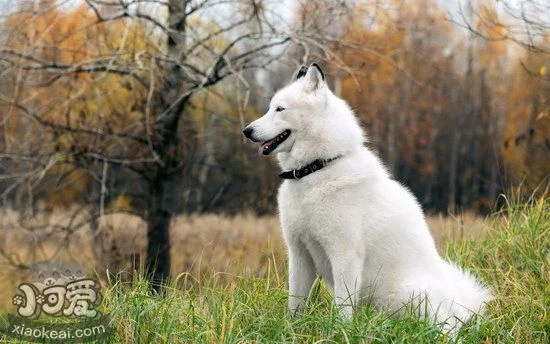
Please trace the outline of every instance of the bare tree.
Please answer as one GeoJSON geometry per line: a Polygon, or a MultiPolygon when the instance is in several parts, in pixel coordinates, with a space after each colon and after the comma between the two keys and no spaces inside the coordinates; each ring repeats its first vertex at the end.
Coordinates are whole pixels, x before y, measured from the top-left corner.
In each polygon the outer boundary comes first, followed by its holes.
{"type": "Polygon", "coordinates": [[[550,2],[543,0],[524,0],[520,1],[504,0],[491,1],[476,7],[479,11],[473,11],[472,6],[472,1],[468,0],[466,9],[459,4],[458,19],[453,19],[454,23],[465,28],[475,35],[487,40],[492,40],[501,41],[505,40],[513,42],[522,47],[532,52],[546,54],[550,54],[549,42],[550,38],[550,2]],[[490,8],[489,12],[484,9],[490,8]]]}
{"type": "Polygon", "coordinates": [[[90,205],[84,218],[63,228],[68,236],[81,226],[113,211],[107,206],[122,189],[139,204],[133,212],[147,222],[147,268],[157,286],[168,278],[170,271],[170,246],[169,225],[182,192],[177,191],[196,158],[196,136],[188,120],[193,96],[231,78],[231,83],[243,83],[245,71],[268,67],[285,53],[289,43],[314,44],[319,49],[332,37],[320,37],[306,26],[292,25],[260,0],[83,0],[85,21],[79,25],[73,25],[61,36],[49,41],[39,37],[31,37],[20,28],[39,17],[46,17],[45,28],[40,33],[45,36],[58,19],[52,12],[62,13],[71,2],[50,0],[23,2],[16,10],[4,18],[3,33],[12,38],[0,51],[4,80],[0,88],[0,121],[3,132],[0,148],[0,166],[4,188],[0,194],[5,203],[11,197],[24,199],[32,210],[36,199],[54,188],[62,189],[72,179],[89,180],[81,203],[90,205]],[[117,76],[117,87],[127,88],[132,95],[144,95],[134,99],[130,110],[121,110],[122,103],[107,107],[109,113],[101,113],[101,104],[112,101],[105,87],[98,86],[111,76],[117,76]],[[108,51],[97,41],[108,41],[96,35],[100,27],[107,31],[116,26],[121,32],[121,39],[108,51]],[[71,36],[83,34],[86,56],[77,60],[63,56],[74,56],[79,48],[63,45],[71,36]],[[147,48],[127,47],[135,25],[147,34],[147,48]],[[64,99],[50,91],[56,87],[73,88],[64,99]],[[82,97],[96,105],[94,109],[76,109],[82,97]],[[81,86],[82,78],[87,82],[86,87],[81,86]]]}

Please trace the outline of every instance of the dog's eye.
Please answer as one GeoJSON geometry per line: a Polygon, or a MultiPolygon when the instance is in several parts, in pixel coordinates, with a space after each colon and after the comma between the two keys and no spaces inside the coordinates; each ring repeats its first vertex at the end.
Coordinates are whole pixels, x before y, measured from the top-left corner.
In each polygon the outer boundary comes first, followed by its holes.
{"type": "Polygon", "coordinates": [[[281,112],[281,111],[285,110],[285,108],[280,106],[279,105],[276,109],[277,112],[281,112]]]}

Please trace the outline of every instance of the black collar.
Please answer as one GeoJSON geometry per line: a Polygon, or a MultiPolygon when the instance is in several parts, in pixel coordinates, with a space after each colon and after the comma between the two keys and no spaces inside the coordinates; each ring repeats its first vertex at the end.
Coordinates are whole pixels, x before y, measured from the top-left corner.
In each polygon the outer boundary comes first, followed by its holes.
{"type": "Polygon", "coordinates": [[[329,159],[318,159],[314,161],[302,168],[289,171],[284,171],[279,174],[279,177],[283,179],[300,179],[304,177],[325,167],[328,163],[337,159],[342,156],[337,156],[329,159]]]}

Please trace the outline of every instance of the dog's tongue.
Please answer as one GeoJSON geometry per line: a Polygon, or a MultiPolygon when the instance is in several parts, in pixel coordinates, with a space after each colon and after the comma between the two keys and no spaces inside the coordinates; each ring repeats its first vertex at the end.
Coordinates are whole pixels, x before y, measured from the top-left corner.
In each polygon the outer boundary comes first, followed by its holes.
{"type": "Polygon", "coordinates": [[[264,153],[268,148],[268,147],[273,141],[274,140],[270,140],[263,142],[258,149],[258,154],[259,156],[266,155],[268,155],[264,153]]]}

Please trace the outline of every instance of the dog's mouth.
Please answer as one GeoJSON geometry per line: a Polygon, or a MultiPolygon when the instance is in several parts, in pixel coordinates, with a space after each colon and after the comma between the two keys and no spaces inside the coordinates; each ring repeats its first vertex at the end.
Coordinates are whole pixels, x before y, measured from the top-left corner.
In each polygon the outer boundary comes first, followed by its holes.
{"type": "Polygon", "coordinates": [[[261,155],[268,155],[290,136],[291,130],[287,129],[275,137],[262,143],[258,150],[258,154],[261,155]]]}

